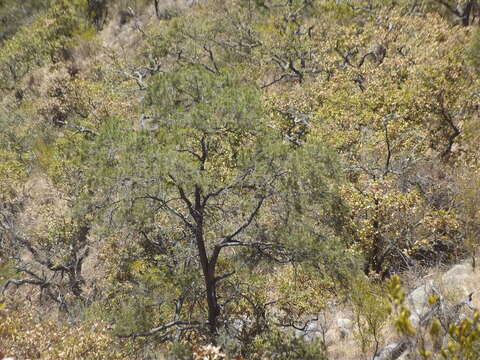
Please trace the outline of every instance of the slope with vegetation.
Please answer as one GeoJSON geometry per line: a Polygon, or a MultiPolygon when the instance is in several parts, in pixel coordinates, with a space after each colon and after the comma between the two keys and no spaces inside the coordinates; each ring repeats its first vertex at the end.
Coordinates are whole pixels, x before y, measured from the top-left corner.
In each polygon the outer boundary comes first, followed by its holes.
{"type": "MultiPolygon", "coordinates": [[[[341,304],[354,314],[356,348],[350,358],[370,358],[381,349],[382,331],[391,321],[409,340],[413,333],[398,277],[470,258],[475,267],[479,226],[480,176],[478,169],[480,78],[480,3],[473,0],[232,0],[176,1],[50,0],[0,1],[0,278],[3,288],[0,330],[0,352],[19,358],[72,359],[172,358],[301,359],[337,358],[324,337],[309,339],[297,334],[308,327],[311,318],[341,304]]],[[[450,322],[453,345],[437,346],[430,354],[420,347],[417,355],[426,358],[474,358],[479,342],[476,316],[469,323],[450,322]]]]}

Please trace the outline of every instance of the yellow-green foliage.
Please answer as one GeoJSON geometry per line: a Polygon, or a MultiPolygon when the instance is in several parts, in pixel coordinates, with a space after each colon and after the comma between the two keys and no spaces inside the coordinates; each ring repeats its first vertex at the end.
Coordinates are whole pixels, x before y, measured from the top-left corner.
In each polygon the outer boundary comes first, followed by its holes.
{"type": "Polygon", "coordinates": [[[450,326],[449,333],[452,339],[441,351],[442,358],[450,360],[464,359],[467,360],[473,360],[477,358],[480,350],[480,315],[476,311],[472,318],[465,318],[458,324],[450,326]]]}
{"type": "Polygon", "coordinates": [[[20,27],[31,22],[45,10],[48,7],[50,0],[21,1],[21,2],[13,0],[2,0],[0,3],[0,19],[2,26],[0,32],[0,43],[12,36],[20,27]]]}
{"type": "Polygon", "coordinates": [[[415,334],[415,330],[409,318],[411,313],[409,309],[404,305],[405,297],[405,292],[402,286],[400,278],[396,275],[389,280],[388,285],[388,293],[390,297],[393,308],[394,313],[397,317],[395,321],[395,325],[399,333],[403,335],[413,336],[415,334]]]}
{"type": "Polygon", "coordinates": [[[11,200],[15,198],[14,194],[18,194],[21,184],[26,180],[28,172],[27,167],[28,160],[31,155],[25,146],[21,132],[16,129],[18,122],[11,120],[8,116],[0,117],[0,197],[5,196],[11,200]]]}
{"type": "Polygon", "coordinates": [[[15,308],[4,306],[0,311],[0,338],[2,346],[1,352],[6,355],[21,359],[35,358],[48,359],[121,359],[130,358],[132,348],[128,341],[118,341],[108,329],[108,325],[100,321],[86,322],[77,327],[71,327],[67,324],[62,324],[57,321],[46,319],[39,322],[30,306],[25,304],[15,308]]]}
{"type": "Polygon", "coordinates": [[[312,313],[319,313],[325,306],[328,299],[331,294],[328,293],[329,287],[334,287],[330,280],[320,278],[302,268],[296,268],[292,266],[279,271],[272,281],[272,285],[276,287],[275,292],[278,293],[280,300],[278,307],[282,312],[286,323],[293,320],[301,318],[306,315],[312,313]]]}
{"type": "Polygon", "coordinates": [[[472,34],[470,42],[467,47],[466,50],[467,59],[477,72],[480,71],[480,30],[479,32],[477,28],[472,34]]]}
{"type": "Polygon", "coordinates": [[[58,0],[52,2],[52,4],[45,14],[37,17],[31,24],[27,24],[19,29],[11,39],[9,39],[2,44],[2,51],[0,57],[0,79],[3,88],[15,86],[18,81],[28,72],[34,68],[43,64],[49,58],[54,61],[72,42],[72,38],[77,34],[81,33],[87,26],[85,19],[84,13],[86,5],[86,0],[69,1],[58,0]]]}
{"type": "Polygon", "coordinates": [[[262,337],[256,338],[252,345],[252,353],[249,358],[253,360],[268,359],[291,360],[299,360],[303,359],[308,360],[323,360],[327,358],[322,346],[318,340],[311,342],[305,341],[304,339],[300,338],[274,330],[262,337]]]}
{"type": "MultiPolygon", "coordinates": [[[[189,330],[168,329],[169,337],[201,343],[206,338],[204,329],[195,325],[206,322],[205,284],[194,235],[203,232],[208,258],[226,235],[241,227],[235,242],[224,247],[214,270],[215,296],[219,296],[219,323],[226,333],[232,319],[245,319],[247,325],[236,338],[224,333],[238,354],[284,359],[321,357],[324,349],[274,330],[279,321],[295,324],[324,309],[328,299],[348,288],[350,304],[356,318],[356,338],[365,353],[379,344],[389,311],[382,286],[356,274],[361,271],[377,280],[415,266],[456,261],[468,251],[474,255],[480,228],[478,208],[480,34],[474,27],[459,26],[448,8],[437,1],[383,0],[336,1],[332,0],[205,0],[192,7],[173,6],[182,2],[161,3],[158,19],[154,17],[153,1],[58,0],[18,3],[0,0],[0,20],[12,21],[0,35],[0,254],[20,254],[15,263],[36,271],[29,249],[19,240],[23,237],[55,265],[76,261],[74,234],[86,223],[90,228],[84,245],[91,249],[79,279],[77,302],[110,323],[115,336],[145,331],[179,318],[195,322],[189,330]],[[52,196],[33,196],[38,178],[46,181],[52,196]],[[197,202],[209,191],[212,195],[203,213],[197,202]],[[260,211],[248,221],[253,205],[265,196],[260,211]],[[199,213],[206,220],[198,225],[199,213]]],[[[35,321],[31,313],[4,309],[3,339],[12,356],[55,358],[124,358],[128,357],[105,324],[75,319],[80,325],[55,329],[53,320],[35,321]],[[28,327],[32,336],[19,336],[28,327]]],[[[447,359],[475,354],[477,318],[451,328],[455,344],[442,350],[447,359]]],[[[392,278],[389,289],[399,333],[416,337],[398,277],[392,278]]],[[[68,297],[67,278],[46,268],[41,266],[68,297]]],[[[2,282],[9,276],[26,277],[29,272],[14,272],[12,262],[1,266],[2,282]]],[[[439,332],[438,323],[432,322],[431,337],[439,332]]],[[[34,309],[46,306],[33,300],[34,309]]],[[[163,341],[163,332],[151,338],[163,341]]]]}
{"type": "MultiPolygon", "coordinates": [[[[426,323],[417,324],[417,329],[409,319],[411,313],[404,303],[405,299],[405,294],[400,280],[398,276],[394,276],[389,282],[388,287],[389,294],[396,318],[395,323],[397,330],[400,335],[410,337],[411,341],[417,345],[417,349],[414,348],[410,350],[417,352],[423,359],[470,360],[477,359],[480,348],[480,317],[476,310],[471,317],[466,317],[459,321],[448,324],[447,334],[444,333],[444,326],[436,315],[426,323]],[[427,341],[425,334],[429,334],[431,341],[427,341]]],[[[430,306],[434,307],[440,299],[435,296],[430,296],[429,301],[430,306]]]]}
{"type": "Polygon", "coordinates": [[[385,294],[385,287],[371,282],[365,277],[359,277],[352,280],[351,287],[349,294],[349,299],[355,319],[356,328],[355,329],[355,336],[360,346],[362,353],[366,354],[379,346],[384,340],[383,329],[387,324],[388,319],[391,309],[388,303],[388,299],[385,294]]]}

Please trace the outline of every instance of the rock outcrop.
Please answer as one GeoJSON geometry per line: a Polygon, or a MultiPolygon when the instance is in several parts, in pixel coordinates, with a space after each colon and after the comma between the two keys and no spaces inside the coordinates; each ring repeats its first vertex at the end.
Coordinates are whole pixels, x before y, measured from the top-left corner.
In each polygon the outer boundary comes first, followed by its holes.
{"type": "MultiPolygon", "coordinates": [[[[439,319],[443,329],[448,329],[449,325],[453,323],[457,323],[460,319],[468,315],[475,308],[473,304],[473,296],[475,289],[474,273],[471,265],[467,264],[459,264],[454,266],[444,274],[439,281],[428,280],[413,290],[407,297],[406,305],[409,306],[412,313],[409,318],[412,324],[416,328],[427,328],[433,319],[439,319]],[[431,295],[435,295],[437,302],[431,305],[428,300],[431,295]],[[445,294],[446,294],[458,301],[447,301],[445,294]]],[[[416,338],[405,336],[396,343],[389,344],[380,349],[374,356],[374,360],[406,360],[410,351],[416,347],[416,338]]]]}

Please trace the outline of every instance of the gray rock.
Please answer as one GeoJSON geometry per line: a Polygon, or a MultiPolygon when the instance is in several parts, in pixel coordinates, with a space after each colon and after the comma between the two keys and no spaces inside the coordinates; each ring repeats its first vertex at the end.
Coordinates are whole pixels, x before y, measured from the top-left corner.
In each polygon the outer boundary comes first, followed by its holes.
{"type": "Polygon", "coordinates": [[[413,357],[412,353],[408,352],[406,352],[400,356],[397,360],[409,360],[413,359],[413,357]]]}
{"type": "Polygon", "coordinates": [[[445,273],[442,278],[443,281],[446,286],[455,287],[465,282],[466,279],[472,274],[473,270],[470,264],[457,264],[445,273]]]}
{"type": "Polygon", "coordinates": [[[299,329],[295,329],[294,333],[295,337],[299,338],[303,338],[306,342],[311,342],[320,337],[320,332],[318,326],[319,326],[317,321],[312,321],[307,324],[303,330],[299,329]]]}
{"type": "Polygon", "coordinates": [[[412,313],[409,317],[409,321],[411,322],[414,327],[416,327],[418,326],[420,322],[420,318],[419,315],[415,314],[416,313],[412,313]]]}
{"type": "Polygon", "coordinates": [[[408,295],[407,300],[410,303],[412,312],[413,313],[420,317],[424,314],[429,310],[430,306],[428,302],[428,297],[431,295],[434,284],[433,280],[428,280],[422,285],[418,287],[408,295]]]}
{"type": "Polygon", "coordinates": [[[318,325],[316,321],[313,321],[308,324],[305,329],[305,333],[304,337],[305,341],[310,342],[314,341],[315,339],[319,337],[319,332],[318,325]]]}
{"type": "Polygon", "coordinates": [[[341,339],[343,339],[347,338],[350,334],[353,328],[353,324],[352,320],[345,318],[340,318],[338,319],[337,320],[337,325],[341,339]]]}
{"type": "Polygon", "coordinates": [[[405,360],[409,358],[409,353],[406,348],[405,343],[394,343],[386,346],[377,352],[374,357],[373,360],[405,360]],[[403,348],[403,350],[400,354],[397,348],[397,347],[403,348]]]}
{"type": "Polygon", "coordinates": [[[388,360],[390,357],[393,351],[397,345],[395,342],[394,344],[390,344],[386,346],[377,352],[378,353],[374,356],[373,360],[388,360]]]}

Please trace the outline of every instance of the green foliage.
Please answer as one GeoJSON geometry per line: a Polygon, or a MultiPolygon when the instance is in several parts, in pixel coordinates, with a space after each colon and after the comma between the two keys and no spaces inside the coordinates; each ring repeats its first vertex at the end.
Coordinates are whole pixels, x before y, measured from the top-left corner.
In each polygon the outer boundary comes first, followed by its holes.
{"type": "MultiPolygon", "coordinates": [[[[425,324],[419,324],[416,329],[409,320],[410,312],[404,304],[405,295],[399,277],[395,276],[389,282],[388,286],[391,299],[396,316],[395,324],[399,333],[404,336],[408,336],[418,347],[418,349],[411,349],[418,352],[422,359],[446,359],[450,360],[461,359],[474,359],[478,357],[478,352],[480,348],[479,315],[477,311],[474,312],[472,317],[467,317],[457,322],[446,324],[436,317],[432,319],[425,324]],[[428,333],[432,340],[427,342],[424,326],[428,327],[428,333]],[[448,325],[447,334],[443,334],[443,328],[448,325]]],[[[430,306],[434,307],[440,299],[432,295],[429,299],[430,306]]]]}
{"type": "Polygon", "coordinates": [[[192,347],[187,344],[181,343],[173,343],[171,347],[169,352],[170,354],[169,359],[174,360],[193,360],[193,353],[191,348],[192,347]]]}
{"type": "Polygon", "coordinates": [[[256,360],[265,358],[283,360],[292,360],[309,359],[307,360],[328,359],[324,353],[323,347],[319,341],[309,342],[300,337],[296,337],[288,333],[276,331],[274,330],[266,335],[255,340],[253,347],[252,353],[249,358],[256,360]]]}
{"type": "Polygon", "coordinates": [[[18,274],[14,267],[11,264],[7,263],[0,263],[0,286],[4,286],[7,280],[8,280],[14,277],[18,274]]]}
{"type": "MultiPolygon", "coordinates": [[[[478,30],[454,24],[452,10],[436,1],[211,0],[186,8],[163,3],[154,21],[153,1],[54,0],[17,2],[0,0],[0,87],[2,92],[0,126],[0,254],[22,254],[4,264],[4,277],[27,277],[28,272],[12,272],[13,264],[50,279],[52,294],[62,296],[80,327],[99,313],[116,335],[138,334],[180,319],[188,324],[162,330],[142,341],[152,358],[169,349],[157,349],[154,343],[182,339],[189,345],[172,357],[210,356],[217,349],[200,346],[216,340],[228,355],[285,359],[322,357],[325,344],[309,343],[274,328],[279,321],[293,326],[324,309],[328,301],[348,288],[360,346],[365,353],[378,346],[388,313],[382,287],[356,275],[361,271],[377,279],[416,266],[455,261],[467,252],[475,254],[478,231],[478,100],[478,30]],[[78,272],[63,276],[51,269],[62,265],[70,269],[85,249],[92,249],[78,272]],[[218,316],[217,337],[205,333],[209,313],[218,316]],[[79,242],[79,231],[87,224],[89,233],[79,242]],[[29,245],[41,256],[28,259],[29,245]]],[[[411,324],[398,278],[392,278],[390,289],[398,330],[405,336],[419,336],[411,324]]],[[[451,332],[457,340],[448,357],[468,350],[476,319],[451,332]]],[[[96,346],[92,331],[82,328],[80,336],[96,346]]],[[[71,346],[77,327],[73,326],[72,335],[58,342],[71,346]]],[[[431,337],[440,331],[432,322],[431,337]]],[[[105,333],[104,344],[115,342],[105,333]]]]}
{"type": "MultiPolygon", "coordinates": [[[[104,194],[114,196],[105,200],[118,203],[114,220],[120,226],[129,228],[133,238],[139,231],[145,241],[136,240],[137,245],[125,248],[127,255],[119,262],[130,264],[121,277],[125,280],[124,294],[138,293],[140,284],[143,300],[137,296],[135,302],[119,300],[126,305],[118,313],[128,323],[146,313],[145,319],[161,322],[182,300],[182,307],[177,309],[177,317],[202,323],[202,280],[198,276],[204,258],[199,247],[205,246],[209,263],[219,274],[235,272],[241,282],[220,281],[215,291],[218,299],[236,298],[237,306],[227,306],[221,316],[223,324],[236,314],[238,307],[246,306],[242,313],[257,317],[256,307],[268,301],[242,285],[243,281],[251,286],[255,280],[244,269],[245,263],[252,267],[258,266],[266,256],[281,261],[309,262],[312,269],[325,278],[347,270],[350,259],[345,254],[341,240],[335,237],[341,233],[343,219],[329,215],[337,208],[340,215],[343,206],[332,180],[340,178],[334,156],[321,146],[314,144],[295,150],[264,122],[258,91],[234,72],[214,73],[202,67],[192,65],[170,73],[162,73],[152,77],[144,102],[145,111],[151,118],[148,125],[142,124],[139,130],[126,130],[120,121],[108,123],[111,128],[102,132],[94,148],[97,164],[95,173],[91,175],[105,189],[104,194]],[[226,246],[239,248],[236,256],[223,256],[219,251],[226,246]],[[116,149],[116,157],[111,161],[98,154],[110,152],[111,145],[116,149]],[[118,182],[111,179],[126,179],[120,198],[118,182]],[[109,175],[99,178],[99,170],[109,175]],[[250,300],[242,305],[242,296],[250,300]]],[[[253,320],[252,327],[243,335],[245,340],[262,330],[262,325],[253,320]]],[[[154,327],[138,320],[136,326],[154,327]]],[[[132,324],[131,332],[139,328],[132,324]]]]}
{"type": "Polygon", "coordinates": [[[449,328],[449,333],[452,339],[441,351],[442,358],[450,360],[459,359],[464,359],[468,360],[477,358],[480,350],[480,321],[478,312],[476,312],[472,318],[463,319],[459,324],[453,325],[449,328]]]}
{"type": "Polygon", "coordinates": [[[385,288],[380,285],[370,282],[367,278],[359,277],[352,280],[351,290],[349,291],[352,308],[355,319],[356,329],[356,338],[359,344],[363,354],[372,353],[371,349],[377,350],[380,344],[384,342],[382,331],[387,324],[387,320],[391,310],[388,299],[385,295],[385,288]]]}
{"type": "Polygon", "coordinates": [[[480,31],[476,30],[475,29],[472,33],[470,41],[466,49],[466,55],[467,59],[471,65],[475,70],[478,73],[480,70],[480,31]]]}
{"type": "Polygon", "coordinates": [[[23,358],[37,358],[41,356],[44,359],[76,359],[80,358],[87,359],[125,359],[131,356],[133,347],[127,342],[121,343],[108,332],[106,324],[98,321],[84,324],[79,327],[73,328],[45,318],[42,322],[36,322],[36,317],[29,306],[23,304],[18,309],[8,306],[0,308],[0,339],[2,343],[2,354],[23,358]],[[24,336],[27,331],[29,336],[24,336]]]}
{"type": "Polygon", "coordinates": [[[52,3],[44,15],[36,18],[33,22],[18,29],[13,36],[2,44],[2,54],[0,57],[0,80],[3,88],[9,88],[15,85],[28,72],[34,68],[43,64],[49,59],[55,61],[62,52],[72,44],[72,37],[84,31],[87,26],[83,17],[86,5],[84,0],[72,1],[64,1],[60,0],[52,3]]]}
{"type": "Polygon", "coordinates": [[[179,8],[173,7],[167,7],[159,11],[158,18],[161,20],[170,20],[181,15],[181,12],[179,8]]]}
{"type": "Polygon", "coordinates": [[[398,332],[403,335],[407,335],[411,336],[415,334],[415,330],[409,318],[411,313],[409,309],[404,306],[405,293],[400,280],[399,276],[393,276],[388,283],[388,292],[393,306],[393,310],[397,316],[395,323],[398,332]]]}
{"type": "Polygon", "coordinates": [[[19,120],[16,116],[8,114],[0,115],[0,199],[6,203],[11,201],[15,202],[16,197],[19,195],[19,185],[27,179],[28,169],[28,163],[31,157],[28,147],[28,140],[24,133],[22,128],[23,122],[19,120]]]}
{"type": "Polygon", "coordinates": [[[0,35],[0,44],[9,38],[21,27],[29,23],[38,16],[42,14],[42,11],[49,7],[50,0],[29,0],[20,2],[12,0],[2,0],[0,3],[0,22],[1,26],[0,35]]]}

